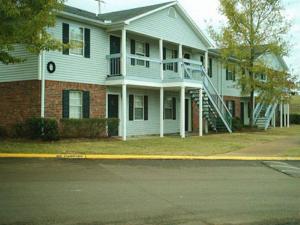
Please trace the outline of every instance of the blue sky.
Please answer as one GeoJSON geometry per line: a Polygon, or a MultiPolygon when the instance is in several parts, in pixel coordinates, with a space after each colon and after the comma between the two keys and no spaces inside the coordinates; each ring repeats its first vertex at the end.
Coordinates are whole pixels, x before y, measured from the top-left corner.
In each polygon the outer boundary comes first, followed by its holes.
{"type": "MultiPolygon", "coordinates": [[[[180,3],[203,31],[206,31],[207,23],[211,24],[217,27],[223,19],[219,14],[218,9],[219,4],[219,0],[179,0],[180,3]]],[[[300,12],[300,0],[283,0],[286,10],[285,14],[288,19],[292,21],[293,25],[288,37],[291,41],[293,45],[292,50],[289,57],[285,59],[289,67],[294,71],[293,73],[298,75],[300,80],[300,12]]],[[[105,0],[105,3],[102,8],[103,12],[115,11],[125,9],[170,1],[171,0],[105,0]]],[[[96,13],[97,9],[97,4],[95,0],[67,0],[67,4],[76,7],[96,13]]]]}

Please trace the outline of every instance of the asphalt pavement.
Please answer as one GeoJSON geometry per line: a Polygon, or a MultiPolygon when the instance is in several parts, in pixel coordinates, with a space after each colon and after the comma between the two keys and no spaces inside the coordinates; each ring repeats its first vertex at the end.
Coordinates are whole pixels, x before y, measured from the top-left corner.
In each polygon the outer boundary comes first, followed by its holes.
{"type": "Polygon", "coordinates": [[[300,178],[292,174],[280,170],[291,170],[297,174],[300,162],[285,162],[231,161],[135,160],[74,160],[52,159],[0,159],[0,225],[48,225],[52,224],[63,225],[100,225],[104,224],[113,225],[152,225],[156,224],[169,225],[227,225],[231,224],[290,225],[300,224],[300,178]]]}

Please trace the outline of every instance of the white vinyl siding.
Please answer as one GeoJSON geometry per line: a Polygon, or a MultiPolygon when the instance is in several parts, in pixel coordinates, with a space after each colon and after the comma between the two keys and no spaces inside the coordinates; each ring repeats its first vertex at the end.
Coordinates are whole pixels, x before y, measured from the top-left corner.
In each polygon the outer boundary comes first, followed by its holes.
{"type": "Polygon", "coordinates": [[[68,116],[72,119],[81,119],[83,116],[83,101],[82,92],[78,91],[70,91],[69,98],[70,102],[69,105],[69,109],[70,115],[68,116]]]}

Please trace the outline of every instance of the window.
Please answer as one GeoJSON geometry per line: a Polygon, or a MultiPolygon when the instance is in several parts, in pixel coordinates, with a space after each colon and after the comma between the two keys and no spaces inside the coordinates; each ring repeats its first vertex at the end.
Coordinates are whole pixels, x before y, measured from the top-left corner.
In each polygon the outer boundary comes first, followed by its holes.
{"type": "Polygon", "coordinates": [[[226,80],[236,81],[235,80],[235,70],[233,69],[229,69],[227,66],[226,73],[226,80]]]}
{"type": "MultiPolygon", "coordinates": [[[[177,56],[177,52],[176,50],[166,49],[166,59],[175,59],[179,56],[177,56]]],[[[176,66],[177,68],[177,63],[167,63],[166,66],[166,70],[172,71],[176,72],[177,71],[176,66]]]]}
{"type": "MultiPolygon", "coordinates": [[[[136,45],[136,55],[145,57],[146,53],[145,47],[145,43],[139,42],[137,40],[136,45]]],[[[145,61],[143,60],[137,60],[136,63],[137,61],[137,65],[144,66],[145,66],[145,61]]]]}
{"type": "Polygon", "coordinates": [[[134,116],[135,120],[143,120],[144,118],[144,96],[134,96],[134,116]]]}
{"type": "Polygon", "coordinates": [[[70,50],[70,54],[75,55],[83,56],[84,54],[84,29],[80,27],[72,26],[70,26],[70,43],[72,46],[72,48],[70,50]]]}
{"type": "Polygon", "coordinates": [[[69,104],[69,111],[70,113],[69,118],[74,119],[81,119],[83,117],[82,113],[83,115],[82,92],[78,91],[70,91],[69,98],[70,103],[69,104]]]}
{"type": "Polygon", "coordinates": [[[226,101],[226,105],[229,111],[234,118],[235,116],[235,101],[226,101]]]}
{"type": "Polygon", "coordinates": [[[165,101],[164,111],[165,115],[165,119],[173,119],[173,99],[171,98],[167,98],[165,101]]]}

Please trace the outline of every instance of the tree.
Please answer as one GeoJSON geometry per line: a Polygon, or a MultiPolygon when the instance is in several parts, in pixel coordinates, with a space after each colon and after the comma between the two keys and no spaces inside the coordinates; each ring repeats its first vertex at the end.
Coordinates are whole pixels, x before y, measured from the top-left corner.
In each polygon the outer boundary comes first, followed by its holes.
{"type": "Polygon", "coordinates": [[[283,57],[288,55],[289,49],[289,44],[285,39],[291,25],[285,18],[283,14],[284,8],[280,0],[220,0],[220,13],[227,18],[226,23],[222,25],[218,31],[214,30],[210,25],[209,30],[212,38],[220,48],[220,55],[225,66],[235,71],[238,78],[238,84],[241,88],[244,95],[250,95],[251,106],[250,113],[250,123],[253,127],[253,108],[255,100],[255,92],[261,93],[260,97],[262,100],[262,95],[270,102],[280,98],[286,94],[286,90],[290,90],[293,86],[294,82],[292,77],[287,70],[280,71],[270,68],[263,56],[268,54],[283,57]],[[267,82],[261,81],[255,76],[263,74],[267,77],[267,82]]]}
{"type": "Polygon", "coordinates": [[[56,17],[55,12],[62,10],[64,0],[0,0],[0,63],[9,64],[19,63],[25,60],[14,56],[11,52],[13,51],[16,44],[25,46],[30,52],[37,54],[44,50],[58,50],[62,48],[62,45],[61,41],[55,39],[47,32],[47,28],[54,26],[56,17]]]}

